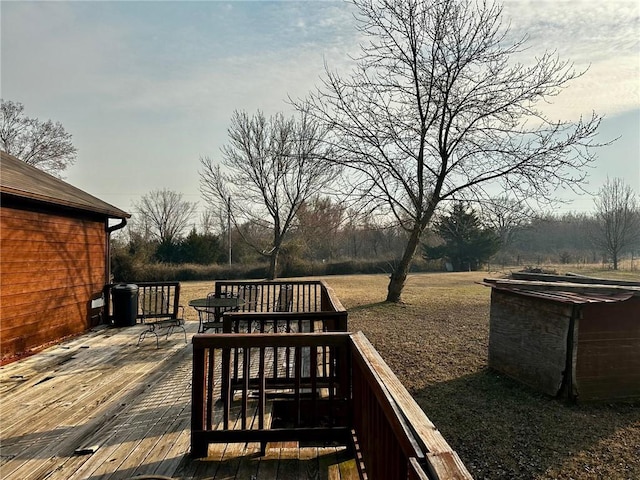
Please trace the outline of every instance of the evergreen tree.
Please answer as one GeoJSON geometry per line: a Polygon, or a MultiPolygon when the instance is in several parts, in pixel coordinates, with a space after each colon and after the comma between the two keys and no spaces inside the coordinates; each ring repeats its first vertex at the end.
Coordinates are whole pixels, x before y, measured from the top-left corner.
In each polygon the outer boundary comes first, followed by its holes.
{"type": "Polygon", "coordinates": [[[217,235],[209,233],[198,234],[195,229],[192,229],[188,236],[181,242],[181,262],[188,263],[202,264],[204,265],[216,263],[223,260],[224,255],[223,248],[217,235]]]}
{"type": "Polygon", "coordinates": [[[476,270],[500,249],[500,238],[492,229],[484,228],[476,213],[465,204],[461,202],[454,205],[450,214],[442,216],[436,225],[436,231],[445,243],[436,247],[423,246],[423,256],[428,259],[445,259],[451,263],[455,271],[476,270]]]}

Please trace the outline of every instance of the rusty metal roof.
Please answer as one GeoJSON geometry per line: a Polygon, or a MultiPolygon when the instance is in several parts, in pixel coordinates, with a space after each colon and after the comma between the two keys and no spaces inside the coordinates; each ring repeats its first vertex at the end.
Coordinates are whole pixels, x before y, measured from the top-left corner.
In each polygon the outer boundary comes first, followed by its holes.
{"type": "Polygon", "coordinates": [[[108,217],[123,219],[131,217],[128,213],[64,181],[23,162],[15,157],[0,150],[0,192],[4,195],[40,202],[47,204],[61,206],[77,210],[87,211],[102,214],[108,217]]]}
{"type": "Polygon", "coordinates": [[[484,284],[496,289],[551,301],[573,304],[611,303],[625,301],[634,296],[640,297],[640,287],[619,285],[585,284],[566,282],[552,282],[525,281],[502,279],[485,279],[484,284]]]}

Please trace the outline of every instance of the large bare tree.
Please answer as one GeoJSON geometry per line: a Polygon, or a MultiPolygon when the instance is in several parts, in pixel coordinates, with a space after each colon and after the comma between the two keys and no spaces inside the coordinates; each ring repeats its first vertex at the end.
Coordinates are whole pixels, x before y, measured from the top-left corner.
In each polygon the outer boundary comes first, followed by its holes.
{"type": "Polygon", "coordinates": [[[77,151],[71,142],[72,135],[66,132],[61,123],[48,120],[44,122],[34,118],[30,118],[25,115],[23,104],[2,99],[0,103],[0,149],[33,166],[59,177],[75,160],[77,151]]]}
{"type": "Polygon", "coordinates": [[[139,218],[136,223],[144,230],[144,236],[153,238],[162,243],[173,243],[183,236],[188,228],[198,204],[184,200],[182,194],[168,189],[162,189],[152,191],[142,196],[139,202],[135,205],[139,218]]]}
{"type": "Polygon", "coordinates": [[[640,209],[635,192],[622,178],[607,179],[594,199],[595,207],[595,231],[593,237],[595,245],[604,251],[612,261],[614,270],[617,270],[620,257],[627,249],[640,247],[640,209]]]}
{"type": "Polygon", "coordinates": [[[409,269],[424,230],[430,223],[441,202],[451,200],[474,200],[488,196],[488,190],[500,187],[516,199],[550,200],[556,188],[564,185],[578,190],[585,179],[584,167],[593,161],[594,138],[600,119],[595,113],[588,118],[575,121],[550,120],[539,106],[560,92],[580,73],[548,51],[530,59],[530,64],[519,64],[514,57],[525,51],[526,37],[512,41],[499,4],[477,0],[353,0],[359,29],[366,39],[352,74],[343,76],[327,67],[323,84],[306,99],[293,104],[332,127],[332,142],[337,152],[336,161],[350,168],[352,181],[363,201],[387,210],[407,232],[407,242],[402,256],[395,265],[388,288],[387,301],[399,302],[409,269]]]}
{"type": "Polygon", "coordinates": [[[287,234],[296,218],[300,206],[319,193],[334,180],[336,169],[323,160],[331,155],[324,141],[325,131],[307,115],[303,114],[298,117],[287,118],[280,113],[268,118],[261,112],[251,115],[243,111],[235,111],[228,132],[230,142],[221,149],[222,159],[220,163],[207,156],[201,158],[201,192],[206,201],[215,209],[228,209],[233,224],[241,234],[247,225],[269,234],[264,242],[255,237],[245,236],[244,240],[262,255],[269,258],[268,279],[275,279],[278,273],[278,258],[287,234]]]}

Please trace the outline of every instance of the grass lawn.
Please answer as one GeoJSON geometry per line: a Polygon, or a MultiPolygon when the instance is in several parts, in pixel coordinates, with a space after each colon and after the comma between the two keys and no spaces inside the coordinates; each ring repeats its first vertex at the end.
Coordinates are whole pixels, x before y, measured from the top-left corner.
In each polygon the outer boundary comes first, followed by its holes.
{"type": "MultiPolygon", "coordinates": [[[[349,312],[349,326],[352,331],[362,330],[460,456],[475,479],[640,479],[640,404],[590,404],[570,405],[564,401],[542,395],[487,369],[490,289],[478,283],[488,276],[501,276],[497,272],[411,274],[403,294],[404,305],[384,304],[388,275],[331,276],[325,278],[349,312]]],[[[188,282],[183,284],[182,304],[212,289],[212,283],[188,282]]],[[[578,273],[596,276],[638,279],[638,274],[612,274],[584,269],[578,273]]]]}

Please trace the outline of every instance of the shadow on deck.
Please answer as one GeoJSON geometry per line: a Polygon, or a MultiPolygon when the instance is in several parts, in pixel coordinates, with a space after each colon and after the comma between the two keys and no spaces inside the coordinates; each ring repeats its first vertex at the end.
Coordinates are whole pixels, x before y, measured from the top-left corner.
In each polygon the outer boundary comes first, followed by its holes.
{"type": "MultiPolygon", "coordinates": [[[[161,475],[182,479],[241,478],[354,478],[355,462],[344,447],[318,447],[300,448],[296,442],[280,442],[269,445],[265,456],[260,456],[260,444],[220,444],[210,446],[208,458],[194,460],[188,455],[190,440],[192,347],[184,344],[180,334],[161,341],[161,349],[155,349],[155,340],[136,347],[137,337],[143,327],[102,328],[23,360],[0,368],[2,443],[0,475],[3,479],[124,479],[142,475],[161,475]]],[[[191,334],[197,330],[197,322],[187,322],[187,329],[191,334]]]]}

